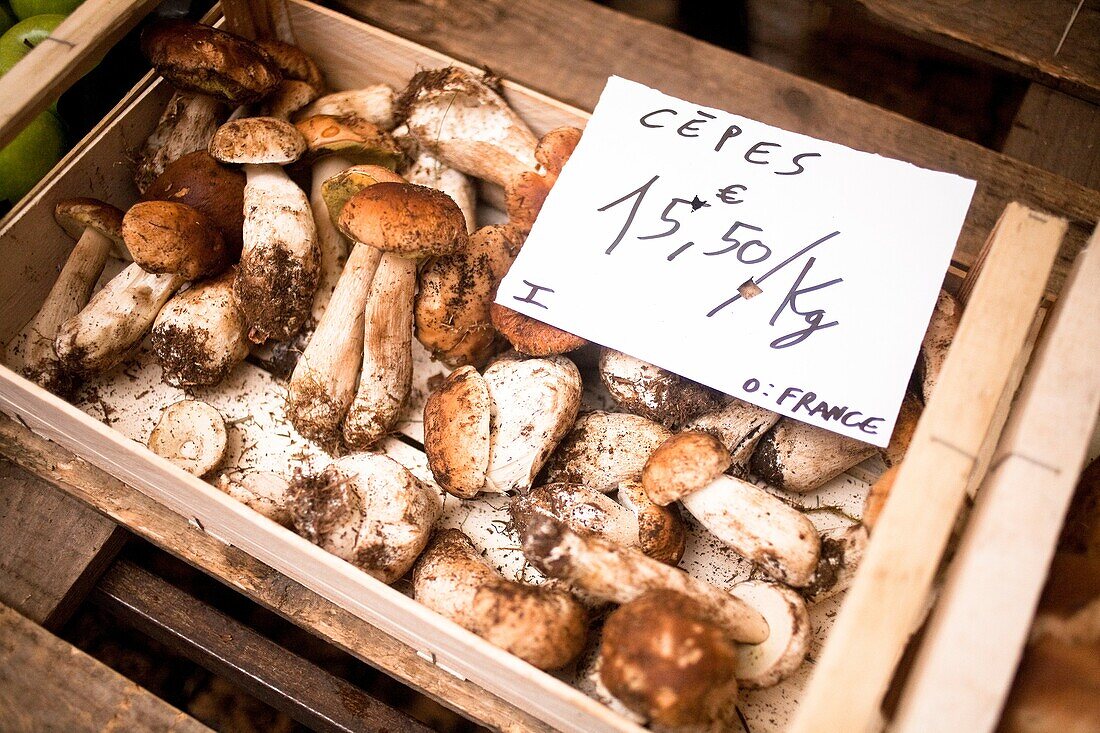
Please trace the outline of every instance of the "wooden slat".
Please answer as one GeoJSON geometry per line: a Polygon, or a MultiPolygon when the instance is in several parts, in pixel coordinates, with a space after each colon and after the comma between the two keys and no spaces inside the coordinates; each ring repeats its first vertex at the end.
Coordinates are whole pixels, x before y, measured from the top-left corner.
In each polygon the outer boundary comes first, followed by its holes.
{"type": "Polygon", "coordinates": [[[1100,189],[1100,106],[1033,83],[1027,91],[1004,145],[1003,153],[1094,189],[1100,189]]]}
{"type": "Polygon", "coordinates": [[[126,561],[119,561],[106,573],[90,598],[92,602],[139,630],[319,733],[360,731],[426,733],[429,729],[411,717],[388,706],[349,683],[332,675],[158,577],[126,561]]]}
{"type": "Polygon", "coordinates": [[[344,12],[475,65],[484,65],[505,77],[584,109],[592,109],[610,74],[617,74],[699,103],[722,108],[779,127],[979,180],[977,189],[954,259],[968,267],[1006,205],[1013,200],[1070,219],[1073,224],[1051,284],[1056,291],[1075,254],[1100,218],[1100,194],[999,154],[758,62],[582,0],[548,0],[538,3],[515,3],[504,0],[412,0],[396,4],[384,0],[332,0],[344,12]]]}
{"type": "Polygon", "coordinates": [[[103,54],[130,30],[157,4],[157,0],[85,0],[49,36],[0,79],[0,147],[6,145],[24,126],[45,109],[64,91],[99,62],[103,54]]]}
{"type": "Polygon", "coordinates": [[[188,524],[187,519],[57,445],[32,433],[29,429],[5,415],[0,415],[0,451],[25,468],[153,543],[278,614],[445,705],[485,725],[504,730],[551,730],[548,726],[521,709],[511,705],[474,684],[458,678],[418,656],[415,650],[235,547],[228,546],[188,524]]]}
{"type": "Polygon", "coordinates": [[[1022,650],[1064,516],[1085,458],[1100,404],[1100,331],[1094,322],[1100,310],[1100,228],[1074,268],[1034,357],[993,460],[993,468],[982,485],[902,698],[894,729],[906,733],[942,730],[990,731],[995,726],[1022,650]]]}
{"type": "Polygon", "coordinates": [[[878,20],[918,38],[985,61],[1023,76],[1094,102],[1100,102],[1100,5],[1086,0],[970,0],[966,3],[955,0],[830,0],[841,5],[857,4],[878,20]]]}
{"type": "Polygon", "coordinates": [[[69,733],[112,731],[159,731],[179,733],[201,733],[209,729],[73,646],[58,638],[6,606],[0,604],[0,729],[14,733],[38,731],[62,731],[69,733]]]}
{"type": "Polygon", "coordinates": [[[54,629],[63,625],[125,542],[126,532],[113,522],[8,461],[0,457],[0,601],[39,624],[54,629]]]}
{"type": "Polygon", "coordinates": [[[968,486],[981,478],[974,475],[979,453],[989,434],[993,418],[1032,323],[1049,269],[1065,232],[1065,223],[1012,204],[1007,208],[963,318],[937,388],[925,410],[854,581],[810,681],[791,729],[792,733],[822,731],[869,731],[879,718],[879,705],[901,653],[921,616],[927,593],[968,486]]]}

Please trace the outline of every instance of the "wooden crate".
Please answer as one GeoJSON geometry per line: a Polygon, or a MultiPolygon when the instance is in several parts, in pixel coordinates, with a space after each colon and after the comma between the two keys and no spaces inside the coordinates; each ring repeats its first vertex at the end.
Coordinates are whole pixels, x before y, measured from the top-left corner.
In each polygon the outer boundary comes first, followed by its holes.
{"type": "MultiPolygon", "coordinates": [[[[896,661],[914,624],[922,617],[928,590],[957,508],[982,479],[1034,341],[1033,323],[1064,233],[1064,224],[1055,218],[1013,205],[992,240],[968,306],[966,318],[936,398],[930,403],[883,522],[818,667],[825,671],[812,680],[794,725],[802,730],[853,729],[873,719],[896,661]]],[[[554,676],[532,668],[268,520],[149,452],[137,441],[147,434],[160,409],[182,394],[159,383],[159,371],[145,355],[99,380],[100,395],[86,393],[77,409],[0,366],[0,408],[186,518],[199,530],[241,549],[406,644],[444,670],[475,683],[558,729],[583,731],[638,729],[631,721],[554,676]]],[[[0,226],[0,249],[7,261],[0,298],[0,343],[7,343],[35,313],[72,245],[52,222],[52,202],[70,196],[95,195],[125,209],[136,197],[127,160],[155,123],[171,92],[150,76],[141,83],[0,226]]],[[[302,0],[289,0],[286,18],[298,42],[318,60],[333,88],[354,88],[382,80],[400,88],[416,70],[453,63],[450,58],[302,0]]],[[[233,418],[280,403],[280,387],[256,366],[244,364],[225,386],[198,392],[233,418]]],[[[261,441],[260,461],[279,462],[305,449],[308,458],[326,459],[280,419],[278,406],[238,433],[261,441]]],[[[537,133],[565,124],[583,126],[586,113],[505,81],[507,98],[537,133]]],[[[790,716],[811,671],[807,664],[798,680],[782,689],[745,702],[756,731],[769,729],[766,720],[790,716]]],[[[1082,428],[1067,442],[1071,449],[1051,458],[1069,476],[1076,475],[1097,404],[1086,400],[1070,407],[1082,428]]],[[[827,489],[831,500],[859,508],[862,491],[880,468],[873,464],[854,471],[827,489]]],[[[394,440],[386,450],[424,476],[424,458],[413,446],[394,440]]],[[[1095,250],[1073,292],[1098,288],[1095,250]]],[[[415,375],[422,400],[427,380],[443,369],[420,358],[415,375]]],[[[399,430],[414,441],[420,436],[415,403],[399,430]]],[[[745,571],[731,555],[725,555],[729,577],[745,571]]],[[[1051,551],[1054,539],[1033,540],[1036,551],[1051,551]]],[[[1078,319],[1085,305],[1075,304],[1067,320],[1078,319]]],[[[1040,584],[1045,565],[1030,574],[1040,584]]],[[[959,253],[958,262],[971,262],[971,253],[959,253]]],[[[1007,680],[992,694],[1004,696],[1007,680]]],[[[492,518],[491,505],[479,516],[492,518]]],[[[722,551],[700,546],[699,553],[722,551]]]]}

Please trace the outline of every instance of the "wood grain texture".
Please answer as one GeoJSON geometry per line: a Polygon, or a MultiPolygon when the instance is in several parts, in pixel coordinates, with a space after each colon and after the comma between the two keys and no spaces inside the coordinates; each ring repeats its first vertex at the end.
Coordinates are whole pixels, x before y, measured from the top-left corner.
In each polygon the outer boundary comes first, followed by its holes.
{"type": "Polygon", "coordinates": [[[88,0],[80,5],[42,42],[0,79],[0,99],[4,100],[0,110],[0,147],[6,145],[24,126],[45,109],[64,91],[99,62],[103,55],[145,16],[157,4],[157,0],[88,0]]]}
{"type": "Polygon", "coordinates": [[[1043,216],[1013,203],[1007,208],[963,317],[934,395],[926,407],[883,512],[790,729],[794,733],[830,730],[859,732],[871,730],[879,718],[879,707],[901,653],[920,620],[929,588],[968,486],[981,479],[975,473],[979,452],[988,439],[995,414],[1034,319],[1049,269],[1065,232],[1065,222],[1043,216]]]}
{"type": "Polygon", "coordinates": [[[90,601],[151,637],[319,733],[353,733],[359,731],[398,733],[428,733],[429,728],[372,697],[354,685],[334,676],[160,578],[128,562],[120,561],[112,566],[97,586],[90,601]]]}
{"type": "Polygon", "coordinates": [[[993,459],[992,467],[982,484],[903,695],[893,728],[901,733],[947,730],[989,731],[995,726],[1022,650],[1059,533],[1100,410],[1100,332],[1094,321],[1100,310],[1100,228],[1072,272],[1038,346],[993,459]]]}
{"type": "Polygon", "coordinates": [[[461,680],[417,655],[416,651],[235,547],[228,546],[188,524],[188,520],[52,442],[38,436],[9,417],[0,414],[0,451],[28,470],[153,543],[283,617],[471,719],[495,729],[549,731],[549,726],[470,682],[461,680]]]}
{"type": "Polygon", "coordinates": [[[166,733],[201,733],[209,729],[121,675],[4,605],[0,605],[0,729],[12,733],[43,731],[63,731],[67,733],[110,731],[162,731],[166,733]]]}
{"type": "Polygon", "coordinates": [[[1100,106],[1068,95],[1038,84],[1032,84],[1028,90],[1010,130],[1003,149],[1006,154],[1093,189],[1100,189],[1100,106]]]}
{"type": "Polygon", "coordinates": [[[959,264],[969,267],[1006,204],[1013,200],[1069,219],[1073,225],[1051,283],[1055,290],[1100,215],[1100,194],[1028,165],[766,65],[582,0],[556,0],[516,3],[505,0],[332,0],[331,4],[348,14],[475,65],[485,65],[500,75],[588,111],[595,105],[609,75],[618,74],[683,98],[734,112],[775,126],[978,180],[977,190],[954,257],[959,264]]]}
{"type": "Polygon", "coordinates": [[[830,0],[839,5],[858,5],[876,19],[916,37],[979,59],[1084,99],[1100,103],[1100,4],[1084,1],[1074,19],[1079,0],[971,0],[965,3],[954,0],[830,0]]]}
{"type": "Polygon", "coordinates": [[[77,607],[125,542],[126,533],[113,522],[7,460],[0,458],[0,601],[37,623],[51,629],[59,628],[77,607]]]}

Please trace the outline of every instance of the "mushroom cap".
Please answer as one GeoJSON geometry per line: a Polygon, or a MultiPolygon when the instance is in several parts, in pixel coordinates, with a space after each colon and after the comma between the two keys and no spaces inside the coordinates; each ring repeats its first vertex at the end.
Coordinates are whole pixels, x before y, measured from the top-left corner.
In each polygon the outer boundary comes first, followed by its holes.
{"type": "Polygon", "coordinates": [[[327,179],[322,184],[322,196],[334,224],[338,223],[339,217],[346,203],[357,193],[365,188],[379,183],[388,182],[403,183],[405,179],[390,169],[379,165],[363,164],[350,167],[327,179]]]}
{"type": "Polygon", "coordinates": [[[722,629],[708,620],[704,608],[691,597],[670,590],[656,590],[615,610],[607,619],[601,643],[600,678],[610,693],[627,707],[655,723],[670,726],[702,725],[719,720],[731,710],[736,700],[738,687],[736,678],[737,648],[722,629]]]}
{"type": "Polygon", "coordinates": [[[94,198],[80,197],[60,201],[55,206],[54,219],[66,232],[72,238],[79,239],[86,229],[90,228],[109,238],[119,247],[124,247],[122,232],[123,212],[116,207],[94,198]]]}
{"type": "Polygon", "coordinates": [[[135,204],[124,216],[122,230],[124,240],[135,262],[148,272],[157,274],[178,273],[190,281],[219,273],[229,265],[229,255],[222,231],[212,221],[198,210],[185,204],[167,201],[148,201],[135,204]]]}
{"type": "Polygon", "coordinates": [[[697,431],[684,431],[669,438],[651,454],[642,472],[642,482],[647,495],[656,503],[663,506],[706,487],[725,472],[731,465],[730,454],[719,440],[708,433],[697,431]]]}
{"type": "Polygon", "coordinates": [[[240,252],[244,227],[243,200],[246,178],[240,171],[222,165],[205,150],[199,150],[185,155],[170,163],[165,169],[149,186],[141,197],[142,201],[160,200],[186,204],[205,214],[224,234],[233,256],[240,252]]]}
{"type": "Polygon", "coordinates": [[[400,164],[405,156],[394,139],[379,127],[354,116],[338,116],[317,114],[294,123],[307,141],[308,151],[302,161],[310,162],[327,155],[338,155],[357,163],[378,165],[393,170],[400,164]]]}
{"type": "Polygon", "coordinates": [[[629,480],[619,483],[617,501],[628,509],[635,515],[638,525],[638,543],[641,550],[647,555],[672,566],[677,566],[686,551],[687,529],[677,505],[661,506],[649,499],[640,481],[629,480]]]}
{"type": "Polygon", "coordinates": [[[571,156],[582,136],[582,130],[572,126],[563,126],[550,130],[541,137],[534,151],[535,158],[546,170],[549,175],[556,179],[571,156]]]}
{"type": "Polygon", "coordinates": [[[485,379],[471,365],[457,369],[448,376],[443,385],[428,397],[424,410],[424,447],[430,468],[438,484],[449,493],[462,498],[472,498],[482,489],[489,465],[490,445],[490,414],[492,405],[485,379]]]}
{"type": "Polygon", "coordinates": [[[582,347],[589,342],[585,339],[493,302],[490,306],[490,318],[493,325],[512,345],[519,352],[529,356],[542,357],[566,353],[582,347]]]}
{"type": "Polygon", "coordinates": [[[205,25],[179,20],[163,20],[147,27],[143,32],[141,40],[142,52],[159,73],[178,89],[209,95],[233,105],[247,104],[268,95],[282,78],[275,63],[257,44],[234,34],[205,25]]]}
{"type": "Polygon", "coordinates": [[[323,74],[313,59],[299,47],[277,39],[268,38],[258,40],[254,42],[270,57],[285,79],[301,81],[307,83],[314,89],[317,96],[325,93],[326,86],[323,74]]]}
{"type": "Polygon", "coordinates": [[[289,119],[291,115],[313,102],[318,96],[317,90],[307,82],[291,79],[284,79],[265,100],[259,112],[259,116],[268,116],[280,119],[289,119]]]}
{"type": "Polygon", "coordinates": [[[284,120],[272,117],[252,117],[238,119],[225,123],[216,131],[209,144],[209,153],[220,162],[235,164],[275,164],[284,165],[298,160],[306,151],[306,142],[295,126],[284,120]]]}
{"type": "Polygon", "coordinates": [[[734,586],[730,592],[750,605],[764,616],[769,626],[769,638],[758,644],[742,644],[737,647],[736,677],[744,688],[765,688],[777,684],[795,671],[805,659],[809,649],[811,626],[805,601],[796,591],[783,585],[757,580],[752,580],[734,586]]]}
{"type": "Polygon", "coordinates": [[[187,472],[197,476],[205,476],[217,468],[225,458],[228,442],[224,418],[217,409],[207,403],[196,400],[182,400],[165,408],[158,423],[150,435],[147,445],[152,451],[169,460],[187,472]]]}
{"type": "Polygon", "coordinates": [[[467,243],[466,223],[462,211],[448,195],[429,187],[406,183],[382,182],[360,191],[350,198],[341,211],[338,223],[339,229],[354,240],[403,257],[414,258],[445,255],[464,248],[467,243]]]}

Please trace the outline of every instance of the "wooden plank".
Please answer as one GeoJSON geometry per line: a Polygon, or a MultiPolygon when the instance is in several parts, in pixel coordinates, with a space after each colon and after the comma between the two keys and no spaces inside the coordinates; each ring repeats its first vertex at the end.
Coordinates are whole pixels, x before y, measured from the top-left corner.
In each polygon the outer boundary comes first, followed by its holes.
{"type": "Polygon", "coordinates": [[[1094,189],[1100,188],[1100,106],[1033,83],[1026,94],[1005,142],[1003,153],[1094,189]]]}
{"type": "Polygon", "coordinates": [[[106,573],[90,598],[92,602],[139,630],[316,731],[325,732],[383,731],[427,733],[430,729],[409,716],[390,707],[351,684],[327,672],[156,576],[128,562],[119,561],[106,573]]]}
{"type": "Polygon", "coordinates": [[[0,601],[39,624],[55,630],[64,624],[124,544],[127,533],[113,522],[8,461],[0,457],[0,601]]]}
{"type": "Polygon", "coordinates": [[[244,551],[227,545],[189,524],[187,519],[52,442],[38,436],[9,417],[0,414],[0,452],[11,457],[19,465],[119,523],[131,527],[134,532],[296,624],[466,716],[488,726],[505,730],[551,730],[546,724],[469,681],[462,680],[419,656],[416,651],[351,613],[254,558],[244,551]]]}
{"type": "Polygon", "coordinates": [[[1100,4],[1078,0],[971,0],[961,3],[956,0],[830,0],[839,5],[858,5],[875,19],[918,38],[984,61],[1052,87],[1094,102],[1100,102],[1100,4]]]}
{"type": "MultiPolygon", "coordinates": [[[[446,3],[419,0],[397,4],[379,0],[333,0],[344,12],[470,63],[487,66],[500,75],[583,109],[593,108],[609,74],[627,77],[674,95],[732,111],[775,126],[978,180],[977,190],[954,257],[958,264],[969,267],[1007,203],[1015,201],[1070,219],[1072,225],[1051,284],[1055,291],[1100,215],[1100,194],[1015,160],[766,65],[583,0],[555,0],[519,4],[501,0],[451,0],[446,3]]],[[[300,17],[291,4],[292,18],[298,30],[300,17]]]]}
{"type": "Polygon", "coordinates": [[[868,731],[878,722],[880,702],[899,658],[922,613],[927,593],[968,486],[975,481],[976,458],[990,431],[995,412],[1032,323],[1049,269],[1065,232],[1065,222],[1040,215],[1014,203],[1006,209],[948,357],[938,387],[925,410],[854,581],[810,681],[791,729],[792,733],[808,733],[821,730],[868,731]]]}
{"type": "Polygon", "coordinates": [[[11,733],[36,731],[95,732],[108,730],[161,731],[183,733],[198,733],[210,730],[200,723],[66,642],[56,637],[6,606],[0,604],[0,728],[11,733]]]}
{"type": "Polygon", "coordinates": [[[0,79],[0,98],[5,102],[0,108],[0,147],[6,145],[24,126],[45,109],[64,91],[99,62],[103,54],[126,34],[157,4],[157,0],[87,0],[80,5],[41,43],[0,79]]]}
{"type": "Polygon", "coordinates": [[[902,698],[893,729],[903,733],[942,730],[989,731],[996,724],[1015,671],[1075,484],[1084,462],[1100,404],[1100,330],[1095,327],[1096,314],[1100,311],[1100,228],[1073,270],[1033,359],[993,461],[993,468],[983,483],[902,698]]]}

